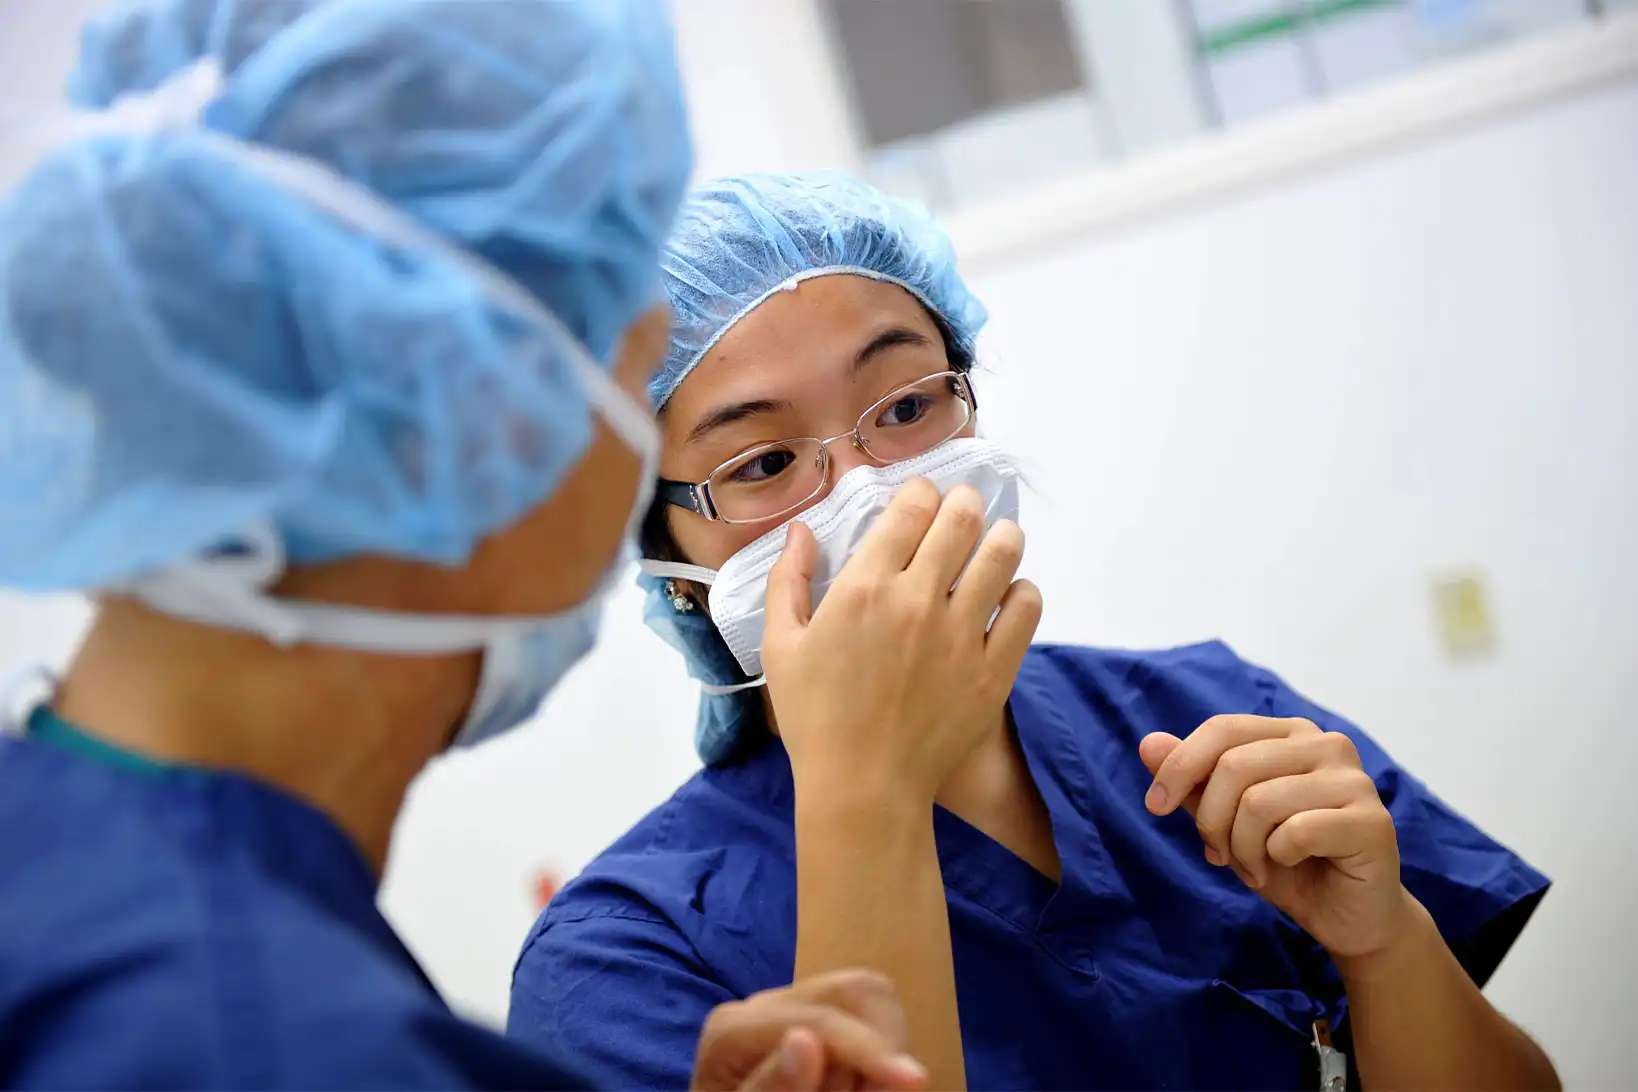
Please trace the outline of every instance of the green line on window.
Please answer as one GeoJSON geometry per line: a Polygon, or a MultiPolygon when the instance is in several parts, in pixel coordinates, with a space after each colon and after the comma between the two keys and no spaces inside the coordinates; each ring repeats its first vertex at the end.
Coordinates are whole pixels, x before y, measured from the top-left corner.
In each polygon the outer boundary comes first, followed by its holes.
{"type": "Polygon", "coordinates": [[[1209,57],[1217,57],[1248,45],[1294,33],[1306,24],[1317,25],[1341,17],[1372,9],[1400,5],[1404,0],[1311,0],[1310,3],[1292,6],[1201,33],[1198,42],[1199,53],[1209,57]]]}

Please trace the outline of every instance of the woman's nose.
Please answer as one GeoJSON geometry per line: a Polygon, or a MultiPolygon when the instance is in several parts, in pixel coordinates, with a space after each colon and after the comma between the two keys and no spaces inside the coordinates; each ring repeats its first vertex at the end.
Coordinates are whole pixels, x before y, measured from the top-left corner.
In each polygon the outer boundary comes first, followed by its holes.
{"type": "Polygon", "coordinates": [[[878,465],[875,460],[863,451],[856,442],[850,439],[843,439],[830,446],[830,467],[829,484],[832,485],[848,472],[858,467],[878,465]]]}

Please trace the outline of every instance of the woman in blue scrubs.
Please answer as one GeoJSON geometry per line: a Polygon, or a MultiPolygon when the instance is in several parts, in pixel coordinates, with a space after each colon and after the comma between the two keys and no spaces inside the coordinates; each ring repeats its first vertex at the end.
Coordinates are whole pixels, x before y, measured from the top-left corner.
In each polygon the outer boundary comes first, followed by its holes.
{"type": "MultiPolygon", "coordinates": [[[[655,261],[692,164],[664,9],[648,0],[366,0],[323,3],[135,2],[90,27],[73,88],[83,111],[0,207],[0,586],[90,593],[98,605],[91,631],[61,679],[10,688],[0,758],[0,1084],[8,1088],[580,1087],[585,1079],[565,1043],[530,1049],[453,1016],[376,908],[377,884],[407,786],[435,755],[517,727],[596,638],[599,604],[646,503],[659,439],[642,392],[663,355],[667,325],[655,261]]],[[[818,1088],[828,1079],[917,1088],[922,1073],[903,1057],[902,1009],[880,975],[847,971],[720,1010],[699,1029],[697,1087],[818,1088]]]]}
{"type": "Polygon", "coordinates": [[[662,412],[662,482],[645,530],[649,621],[682,651],[705,688],[696,739],[707,768],[602,855],[546,907],[517,962],[509,1033],[524,1040],[570,1042],[601,1079],[638,1088],[677,1085],[687,1075],[692,1037],[712,1005],[846,963],[867,963],[893,976],[906,1000],[911,1042],[941,1088],[1555,1088],[1558,1079],[1543,1052],[1479,992],[1548,887],[1544,877],[1450,809],[1363,733],[1217,642],[1153,653],[1026,645],[1040,613],[1038,592],[1012,577],[1023,549],[1006,455],[975,437],[977,399],[968,375],[985,312],[958,277],[948,239],[924,213],[841,175],[737,177],[691,196],[663,260],[675,318],[671,354],[650,392],[662,412]],[[662,985],[673,1004],[647,1000],[662,985]]]}

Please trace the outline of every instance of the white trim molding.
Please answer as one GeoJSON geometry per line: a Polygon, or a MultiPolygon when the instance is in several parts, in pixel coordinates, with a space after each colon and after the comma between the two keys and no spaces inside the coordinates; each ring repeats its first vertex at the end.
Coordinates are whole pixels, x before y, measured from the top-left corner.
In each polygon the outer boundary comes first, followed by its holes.
{"type": "Polygon", "coordinates": [[[1268,119],[1205,135],[1125,163],[1092,168],[945,217],[966,272],[1007,263],[1026,253],[1157,216],[1202,199],[1269,182],[1601,87],[1638,79],[1638,13],[1622,13],[1476,55],[1441,63],[1376,86],[1296,109],[1268,119]]]}

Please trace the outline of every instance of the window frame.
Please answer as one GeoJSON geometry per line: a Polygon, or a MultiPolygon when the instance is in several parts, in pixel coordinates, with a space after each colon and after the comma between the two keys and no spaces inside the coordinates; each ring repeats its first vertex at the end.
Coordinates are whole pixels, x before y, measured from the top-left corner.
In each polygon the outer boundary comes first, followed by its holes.
{"type": "MultiPolygon", "coordinates": [[[[1432,65],[1383,82],[1223,130],[1217,130],[1116,163],[1097,164],[978,204],[941,213],[968,271],[1013,260],[1022,253],[1063,244],[1064,240],[1114,230],[1226,193],[1263,186],[1319,168],[1457,130],[1558,99],[1638,80],[1638,11],[1608,11],[1588,21],[1432,65]]],[[[846,170],[860,171],[871,153],[860,135],[851,90],[842,75],[843,53],[818,0],[782,0],[757,6],[776,13],[763,21],[774,57],[805,51],[816,63],[772,68],[783,100],[805,102],[832,120],[809,156],[846,170]]]]}

